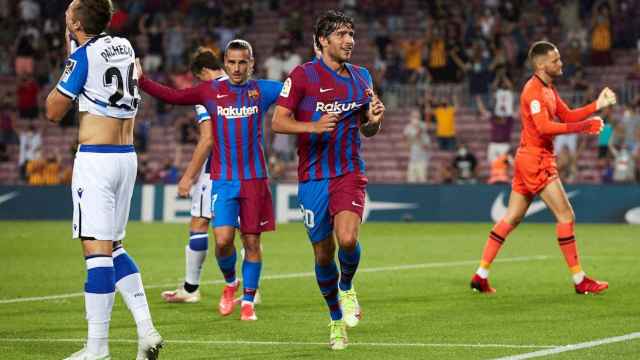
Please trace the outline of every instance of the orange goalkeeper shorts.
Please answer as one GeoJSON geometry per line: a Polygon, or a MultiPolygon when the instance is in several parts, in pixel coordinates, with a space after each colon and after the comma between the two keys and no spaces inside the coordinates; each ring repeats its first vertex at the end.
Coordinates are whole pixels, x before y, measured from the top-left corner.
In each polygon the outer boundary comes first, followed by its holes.
{"type": "Polygon", "coordinates": [[[512,183],[512,190],[518,193],[528,197],[537,195],[541,191],[550,183],[558,178],[558,172],[554,154],[544,149],[536,148],[519,148],[515,158],[515,168],[512,183]]]}

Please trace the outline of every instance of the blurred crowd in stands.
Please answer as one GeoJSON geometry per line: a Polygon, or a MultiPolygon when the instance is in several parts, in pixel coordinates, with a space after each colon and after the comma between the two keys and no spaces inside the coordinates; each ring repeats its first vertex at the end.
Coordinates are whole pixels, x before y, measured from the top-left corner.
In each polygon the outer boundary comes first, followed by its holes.
{"type": "MultiPolygon", "coordinates": [[[[408,148],[407,182],[504,183],[509,181],[515,144],[518,139],[518,90],[531,72],[526,61],[528,46],[535,40],[547,39],[557,44],[563,57],[564,77],[556,84],[572,107],[594,99],[603,84],[593,80],[592,69],[609,69],[618,62],[617,53],[635,57],[625,76],[624,89],[618,84],[607,84],[617,89],[621,106],[601,114],[608,124],[595,143],[574,134],[556,138],[557,161],[562,178],[568,182],[580,181],[578,161],[580,154],[597,146],[599,179],[604,183],[638,181],[640,164],[640,102],[635,94],[640,87],[640,0],[472,0],[460,2],[444,0],[340,0],[328,3],[299,0],[175,0],[113,0],[116,9],[108,32],[129,37],[148,74],[157,80],[181,88],[192,85],[194,78],[188,71],[189,55],[201,45],[220,55],[226,43],[234,38],[261,39],[255,28],[256,18],[269,14],[277,19],[272,30],[276,40],[266,44],[256,44],[256,76],[282,81],[293,67],[312,58],[311,37],[313,16],[328,6],[341,8],[356,17],[356,58],[371,70],[378,93],[382,94],[390,114],[396,106],[410,109],[403,135],[408,148]],[[487,141],[459,136],[457,122],[462,112],[471,112],[479,125],[489,123],[487,141]],[[489,164],[488,175],[480,179],[479,164],[489,164]],[[484,141],[486,156],[476,155],[478,141],[484,141]],[[429,162],[435,153],[447,160],[436,165],[429,162]]],[[[68,0],[0,0],[0,20],[4,26],[0,36],[0,131],[0,163],[16,159],[22,180],[33,185],[63,183],[70,180],[72,162],[65,152],[76,149],[42,150],[42,132],[54,125],[46,124],[42,116],[43,98],[59,77],[64,61],[64,13],[68,0]],[[19,156],[11,156],[11,148],[18,148],[19,156]]],[[[182,150],[197,142],[198,132],[191,108],[178,108],[144,98],[149,105],[139,111],[134,135],[139,156],[139,181],[147,183],[176,183],[187,160],[182,150]],[[154,128],[164,128],[174,143],[175,155],[171,160],[156,158],[147,152],[154,128]]],[[[285,165],[295,160],[294,140],[288,136],[269,136],[269,162],[274,179],[284,177],[285,165]]],[[[75,136],[77,117],[72,110],[62,122],[65,136],[75,136]]]]}

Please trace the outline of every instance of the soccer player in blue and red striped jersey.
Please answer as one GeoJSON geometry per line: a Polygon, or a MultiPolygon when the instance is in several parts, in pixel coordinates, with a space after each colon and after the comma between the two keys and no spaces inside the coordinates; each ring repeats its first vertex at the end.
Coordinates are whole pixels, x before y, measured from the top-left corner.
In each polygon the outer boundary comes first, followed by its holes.
{"type": "MultiPolygon", "coordinates": [[[[252,46],[247,42],[239,39],[230,42],[225,49],[224,64],[228,79],[217,81],[208,81],[191,88],[179,90],[172,89],[154,82],[144,76],[140,77],[139,86],[151,95],[169,103],[180,105],[203,105],[212,117],[212,130],[214,141],[211,156],[212,203],[214,235],[216,239],[216,259],[226,282],[219,304],[219,312],[224,316],[229,315],[235,307],[234,296],[239,286],[235,273],[236,253],[234,245],[235,229],[239,227],[245,252],[242,270],[244,282],[244,293],[242,299],[241,320],[256,320],[254,301],[262,265],[260,243],[260,233],[275,230],[272,200],[268,182],[268,172],[264,154],[262,128],[263,116],[276,100],[282,87],[280,82],[265,80],[250,80],[254,62],[252,46]]],[[[138,72],[142,71],[138,62],[138,72]]]]}
{"type": "Polygon", "coordinates": [[[328,11],[317,20],[315,30],[316,45],[321,51],[321,56],[313,61],[294,68],[285,82],[273,117],[272,128],[275,132],[298,135],[299,175],[298,199],[304,215],[304,222],[314,250],[316,279],[330,311],[330,347],[335,350],[344,349],[347,345],[346,326],[356,326],[360,318],[360,309],[352,283],[360,258],[360,246],[358,242],[358,234],[365,203],[365,190],[367,179],[364,174],[365,164],[360,155],[361,147],[360,133],[367,137],[375,135],[379,130],[385,107],[373,91],[372,79],[367,69],[348,63],[354,47],[354,20],[339,11],[328,11]],[[338,255],[340,266],[340,273],[334,260],[336,239],[339,247],[338,255]]]}

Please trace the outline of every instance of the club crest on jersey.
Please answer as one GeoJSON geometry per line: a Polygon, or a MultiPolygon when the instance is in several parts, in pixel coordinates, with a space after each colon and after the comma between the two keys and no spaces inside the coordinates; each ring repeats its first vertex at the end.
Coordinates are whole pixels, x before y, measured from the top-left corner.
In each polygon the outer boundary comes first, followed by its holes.
{"type": "Polygon", "coordinates": [[[252,89],[254,90],[248,90],[248,95],[250,98],[255,100],[255,99],[259,98],[259,91],[256,89],[252,89]]]}
{"type": "Polygon", "coordinates": [[[229,106],[225,107],[217,106],[217,112],[218,116],[223,116],[228,119],[231,119],[247,117],[255,114],[259,112],[258,105],[248,107],[244,106],[240,108],[229,106]]]}
{"type": "Polygon", "coordinates": [[[321,102],[317,102],[315,112],[333,113],[341,113],[356,110],[362,106],[354,101],[350,103],[340,103],[336,101],[335,102],[326,104],[321,102]]]}
{"type": "Polygon", "coordinates": [[[68,59],[65,65],[65,69],[64,69],[62,77],[62,81],[64,82],[68,81],[68,80],[72,73],[76,65],[76,61],[72,59],[68,59]]]}
{"type": "Polygon", "coordinates": [[[533,100],[530,105],[530,110],[532,115],[540,112],[541,108],[540,102],[537,100],[533,100]]]}
{"type": "Polygon", "coordinates": [[[82,188],[78,188],[77,191],[78,196],[81,198],[83,193],[83,189],[82,188]]]}

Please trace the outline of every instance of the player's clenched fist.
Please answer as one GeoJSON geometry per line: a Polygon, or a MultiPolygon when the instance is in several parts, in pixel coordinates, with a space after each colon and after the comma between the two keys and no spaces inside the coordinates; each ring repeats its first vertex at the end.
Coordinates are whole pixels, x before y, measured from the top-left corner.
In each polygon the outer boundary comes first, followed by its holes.
{"type": "Polygon", "coordinates": [[[319,133],[330,132],[334,130],[339,119],[338,114],[332,113],[324,113],[321,117],[317,122],[311,122],[312,126],[311,133],[319,133]]]}
{"type": "Polygon", "coordinates": [[[585,133],[591,135],[596,135],[600,133],[603,129],[604,127],[604,122],[600,117],[596,116],[594,116],[584,121],[588,124],[586,124],[586,128],[582,131],[585,133]]]}
{"type": "Polygon", "coordinates": [[[385,106],[377,95],[371,89],[367,89],[367,95],[371,97],[371,102],[369,108],[369,121],[376,123],[381,120],[385,110],[385,106]]]}
{"type": "Polygon", "coordinates": [[[598,97],[596,104],[598,110],[612,105],[616,104],[617,101],[615,93],[609,88],[605,87],[601,92],[598,97]]]}

